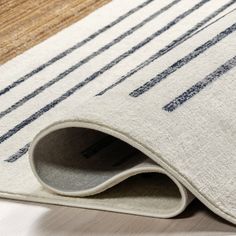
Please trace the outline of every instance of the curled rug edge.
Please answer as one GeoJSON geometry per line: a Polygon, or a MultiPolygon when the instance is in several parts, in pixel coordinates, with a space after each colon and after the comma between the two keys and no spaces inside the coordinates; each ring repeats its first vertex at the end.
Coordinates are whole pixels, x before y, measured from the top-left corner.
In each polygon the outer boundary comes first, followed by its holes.
{"type": "MultiPolygon", "coordinates": [[[[69,134],[73,139],[76,138],[79,146],[80,139],[91,139],[91,133],[97,133],[98,130],[92,129],[88,126],[84,126],[79,122],[75,125],[67,122],[64,122],[51,126],[41,131],[35,138],[30,146],[29,154],[32,171],[39,182],[43,187],[52,193],[67,197],[94,197],[100,199],[104,197],[104,200],[113,198],[109,208],[103,207],[100,209],[112,211],[152,217],[165,218],[175,217],[184,211],[194,197],[181,183],[160,166],[136,150],[135,155],[129,155],[124,158],[127,150],[119,152],[118,155],[113,154],[116,150],[117,143],[119,149],[128,149],[132,152],[133,147],[118,137],[117,142],[111,146],[110,152],[104,154],[113,156],[108,156],[110,163],[103,163],[107,168],[101,169],[105,166],[89,170],[89,165],[94,164],[90,161],[85,167],[80,161],[78,167],[76,161],[71,161],[65,148],[57,150],[58,139],[71,139],[64,132],[62,137],[58,134],[53,137],[47,138],[48,136],[61,130],[81,128],[83,132],[79,132],[79,136],[75,137],[75,132],[69,134]],[[141,178],[131,181],[132,177],[138,176],[141,174],[160,174],[154,178],[141,178]],[[58,161],[58,158],[62,153],[68,161],[63,163],[58,161]],[[117,187],[122,182],[128,181],[132,182],[127,184],[127,188],[117,187]],[[120,195],[115,195],[109,192],[113,186],[120,195]],[[114,167],[113,163],[119,163],[118,169],[114,167]],[[55,153],[57,161],[50,157],[55,153]],[[66,172],[66,168],[71,168],[71,172],[66,172]],[[90,133],[86,138],[86,130],[90,133]],[[160,175],[165,176],[164,180],[160,175]],[[106,169],[111,167],[111,171],[106,169]],[[56,151],[53,154],[52,149],[56,151]],[[112,157],[114,161],[110,162],[112,157]],[[101,173],[97,175],[96,171],[101,173]],[[136,181],[137,184],[132,184],[136,181]],[[77,184],[82,181],[82,184],[77,184]]],[[[93,156],[86,157],[87,161],[94,159],[101,159],[105,162],[103,155],[95,157],[93,156]]],[[[73,144],[69,143],[63,143],[63,145],[67,145],[69,149],[73,148],[73,144]]],[[[99,209],[99,201],[98,204],[89,208],[99,209]]],[[[110,135],[102,130],[100,134],[110,135]]],[[[76,156],[77,159],[86,158],[83,156],[76,156]]],[[[96,166],[100,163],[95,161],[96,166]]],[[[83,207],[88,207],[86,203],[83,207]]],[[[83,148],[80,147],[79,151],[83,148]]]]}
{"type": "MultiPolygon", "coordinates": [[[[199,192],[197,188],[172,166],[166,163],[162,157],[130,135],[107,124],[106,125],[98,122],[94,122],[93,119],[75,118],[77,119],[70,119],[53,123],[38,133],[33,140],[30,146],[29,153],[31,168],[38,181],[46,188],[58,194],[70,196],[87,196],[99,193],[107,189],[132,176],[142,173],[154,172],[166,174],[177,186],[181,194],[182,202],[181,206],[176,211],[169,214],[155,213],[157,214],[149,214],[144,212],[115,209],[108,209],[101,208],[101,209],[126,213],[164,218],[174,217],[182,212],[195,197],[199,199],[202,203],[217,215],[234,224],[236,224],[236,219],[222,210],[205,196],[199,192]],[[47,135],[61,129],[68,128],[72,128],[83,128],[95,131],[98,131],[116,138],[130,145],[144,154],[156,163],[156,166],[151,165],[131,171],[125,171],[119,176],[107,182],[102,186],[95,190],[81,195],[79,192],[68,194],[53,187],[43,181],[36,170],[34,156],[35,148],[40,140],[47,135]]],[[[99,207],[95,208],[99,210],[99,207]]]]}

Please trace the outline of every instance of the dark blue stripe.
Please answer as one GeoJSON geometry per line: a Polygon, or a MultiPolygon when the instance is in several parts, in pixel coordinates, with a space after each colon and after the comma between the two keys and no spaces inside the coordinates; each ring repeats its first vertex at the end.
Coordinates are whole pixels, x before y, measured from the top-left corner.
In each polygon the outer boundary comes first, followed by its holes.
{"type": "MultiPolygon", "coordinates": [[[[208,85],[215,80],[219,78],[230,70],[234,68],[236,65],[236,56],[235,56],[224,64],[218,68],[213,72],[187,90],[179,96],[163,107],[163,109],[169,112],[173,111],[185,102],[194,96],[202,90],[208,85]]],[[[28,151],[30,144],[26,144],[25,146],[20,149],[14,154],[12,155],[7,159],[4,161],[10,162],[14,162],[24,155],[28,151]]]]}
{"type": "Polygon", "coordinates": [[[147,82],[143,85],[131,92],[129,95],[133,97],[137,97],[148,91],[157,84],[168,77],[168,76],[184,66],[194,59],[196,58],[203,53],[223,39],[232,33],[236,30],[236,23],[231,26],[214,37],[210,40],[206,42],[187,55],[181,59],[177,61],[161,73],[157,75],[149,81],[147,82]]]}
{"type": "Polygon", "coordinates": [[[174,40],[169,44],[147,59],[147,60],[143,62],[133,69],[129,71],[126,75],[124,75],[117,80],[117,81],[98,93],[96,96],[100,96],[104,94],[108,91],[115,87],[145,67],[176,47],[204,29],[222,18],[232,12],[232,11],[219,18],[205,27],[201,29],[200,28],[208,22],[226,9],[236,2],[236,0],[234,0],[224,5],[204,19],[182,35],[174,40]]]}
{"type": "Polygon", "coordinates": [[[4,161],[9,162],[11,163],[14,162],[24,155],[25,154],[26,154],[30,146],[29,142],[28,144],[27,144],[23,147],[19,149],[16,153],[12,155],[7,159],[4,161]]]}
{"type": "Polygon", "coordinates": [[[26,126],[30,124],[35,120],[37,119],[57,105],[69,97],[73,94],[78,90],[111,68],[127,57],[132,54],[158,36],[162,33],[166,31],[173,26],[182,19],[200,7],[204,4],[210,0],[203,0],[192,8],[188,10],[169,23],[164,27],[145,39],[145,40],[141,42],[112,61],[106,65],[98,71],[97,71],[90,76],[85,79],[84,81],[79,83],[67,91],[59,97],[48,104],[21,122],[1,136],[0,137],[0,143],[2,143],[18,132],[26,126]]]}
{"type": "Polygon", "coordinates": [[[179,96],[163,107],[163,109],[169,112],[171,112],[173,111],[181,105],[197,94],[202,90],[208,85],[214,81],[219,78],[230,70],[236,66],[236,56],[234,57],[226,62],[226,63],[222,65],[213,72],[205,77],[204,79],[198,82],[179,96]]]}
{"type": "Polygon", "coordinates": [[[89,158],[95,155],[101,151],[109,146],[117,140],[115,137],[111,136],[108,135],[97,141],[85,149],[80,152],[82,156],[88,159],[89,158]]]}
{"type": "Polygon", "coordinates": [[[140,5],[132,9],[123,15],[119,17],[114,21],[92,34],[85,39],[83,41],[79,42],[70,48],[59,54],[45,63],[41,65],[27,74],[15,81],[11,84],[4,88],[5,89],[0,90],[0,96],[8,92],[17,86],[30,78],[41,71],[54,63],[59,60],[71,53],[75,50],[81,47],[95,38],[101,34],[108,30],[122,21],[126,18],[133,14],[147,5],[154,1],[155,0],[150,0],[146,1],[140,5]]]}
{"type": "Polygon", "coordinates": [[[98,50],[92,53],[88,56],[71,67],[65,71],[61,73],[56,77],[38,88],[15,103],[0,113],[0,118],[1,118],[13,111],[45,90],[54,84],[61,80],[74,71],[94,58],[99,55],[106,51],[116,44],[142,27],[147,23],[162,13],[163,13],[176,4],[182,0],[175,0],[166,6],[156,12],[138,24],[119,36],[98,50]]]}

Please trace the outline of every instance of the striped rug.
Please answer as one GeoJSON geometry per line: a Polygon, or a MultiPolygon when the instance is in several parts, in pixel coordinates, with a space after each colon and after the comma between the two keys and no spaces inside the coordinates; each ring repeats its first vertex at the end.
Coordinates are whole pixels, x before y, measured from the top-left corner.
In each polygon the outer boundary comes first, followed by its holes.
{"type": "Polygon", "coordinates": [[[0,197],[114,211],[166,218],[175,216],[182,212],[195,196],[211,210],[228,221],[236,224],[236,51],[236,0],[145,0],[128,1],[115,0],[92,14],[10,61],[0,67],[0,197]]]}

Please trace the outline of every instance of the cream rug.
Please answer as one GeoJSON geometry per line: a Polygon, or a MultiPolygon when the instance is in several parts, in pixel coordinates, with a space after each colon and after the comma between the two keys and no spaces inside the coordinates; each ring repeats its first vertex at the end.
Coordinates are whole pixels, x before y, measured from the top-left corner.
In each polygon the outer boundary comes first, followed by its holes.
{"type": "Polygon", "coordinates": [[[164,1],[152,0],[139,0],[133,1],[115,0],[89,16],[5,64],[0,67],[0,197],[107,210],[159,217],[173,217],[182,212],[195,196],[214,212],[225,219],[236,224],[236,55],[236,0],[168,0],[164,1]]]}

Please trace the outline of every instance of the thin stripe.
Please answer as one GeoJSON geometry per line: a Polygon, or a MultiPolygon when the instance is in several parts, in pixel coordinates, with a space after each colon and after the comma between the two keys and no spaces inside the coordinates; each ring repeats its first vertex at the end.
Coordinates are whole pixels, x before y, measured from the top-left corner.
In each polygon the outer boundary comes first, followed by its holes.
{"type": "Polygon", "coordinates": [[[27,144],[18,150],[15,154],[12,155],[7,159],[4,161],[9,162],[11,163],[14,162],[24,155],[25,154],[26,154],[30,146],[29,142],[28,144],[27,144]]]}
{"type": "MultiPolygon", "coordinates": [[[[236,66],[236,56],[235,56],[219,67],[213,72],[187,90],[179,96],[163,107],[163,109],[169,112],[173,111],[185,102],[187,101],[197,94],[202,90],[208,85],[232,69],[236,66]]],[[[23,148],[19,149],[16,153],[12,155],[7,159],[4,161],[10,162],[14,162],[24,155],[28,150],[30,145],[28,142],[23,148]]]]}
{"type": "Polygon", "coordinates": [[[159,15],[163,13],[182,0],[175,0],[166,6],[156,12],[138,24],[119,36],[98,50],[92,53],[88,56],[71,67],[58,75],[58,76],[39,87],[35,90],[12,105],[0,113],[0,118],[1,118],[13,111],[45,90],[54,84],[61,80],[74,71],[80,67],[104,52],[109,49],[116,44],[142,27],[147,23],[152,20],[159,15]]]}
{"type": "Polygon", "coordinates": [[[145,84],[131,92],[129,95],[133,97],[137,97],[148,91],[153,87],[164,79],[166,79],[168,76],[184,66],[197,57],[203,53],[223,39],[232,33],[236,30],[236,23],[234,23],[234,24],[211,39],[200,46],[184,57],[177,61],[161,73],[157,75],[149,81],[145,83],[145,84]]]}
{"type": "MultiPolygon", "coordinates": [[[[132,157],[137,156],[139,153],[140,152],[136,149],[133,150],[128,154],[115,161],[112,165],[112,167],[118,167],[127,162],[128,161],[130,161],[132,157]]],[[[141,156],[141,159],[140,161],[144,161],[146,158],[145,156],[141,156]]],[[[140,159],[140,156],[138,156],[139,157],[140,159]]]]}
{"type": "Polygon", "coordinates": [[[214,81],[219,78],[230,70],[234,68],[236,65],[236,56],[235,56],[219,67],[213,72],[205,77],[204,79],[198,82],[179,96],[163,107],[163,109],[169,112],[171,112],[190,99],[197,94],[202,90],[208,85],[214,81]]]}
{"type": "Polygon", "coordinates": [[[85,149],[86,150],[81,151],[81,155],[88,159],[89,158],[95,155],[112,144],[114,142],[118,140],[115,137],[111,136],[106,136],[104,137],[96,142],[97,143],[94,143],[85,149]]]}
{"type": "MultiPolygon", "coordinates": [[[[213,81],[219,78],[230,70],[234,68],[236,65],[236,56],[235,56],[224,64],[218,68],[213,72],[187,90],[179,96],[163,107],[163,109],[169,112],[173,111],[185,102],[197,94],[213,81]]],[[[26,144],[23,148],[19,149],[16,153],[12,155],[7,159],[4,161],[10,162],[14,162],[20,158],[22,156],[28,151],[30,145],[26,144]]]]}
{"type": "Polygon", "coordinates": [[[215,17],[229,7],[236,2],[236,0],[234,0],[224,5],[204,19],[189,30],[185,33],[183,34],[179,37],[174,40],[169,44],[147,59],[147,60],[143,62],[131,70],[125,75],[124,75],[117,80],[117,81],[98,93],[96,96],[100,96],[104,94],[108,91],[112,89],[130,77],[151,63],[176,47],[187,40],[195,35],[200,32],[207,27],[211,25],[217,21],[221,19],[236,9],[233,10],[209,24],[205,27],[198,31],[197,30],[209,21],[215,17]]]}
{"type": "Polygon", "coordinates": [[[173,21],[172,21],[160,30],[159,30],[151,36],[147,38],[126,52],[122,54],[114,60],[109,63],[106,65],[100,70],[94,73],[90,76],[85,79],[84,81],[79,83],[51,102],[45,106],[40,109],[36,112],[18,124],[1,136],[0,137],[0,144],[2,143],[18,132],[26,126],[30,124],[35,120],[37,119],[57,105],[72,95],[78,90],[87,84],[92,81],[97,77],[105,72],[117,64],[122,60],[132,54],[139,49],[156,37],[167,30],[192,12],[200,7],[204,4],[210,0],[204,0],[197,4],[192,8],[188,10],[182,14],[173,21]]]}
{"type": "Polygon", "coordinates": [[[0,91],[0,96],[8,92],[17,86],[30,78],[34,75],[38,73],[54,63],[59,60],[71,53],[75,50],[83,46],[87,43],[94,39],[101,34],[105,32],[125,19],[141,9],[149,4],[155,0],[149,0],[132,9],[109,24],[105,26],[89,36],[87,38],[64,51],[48,61],[17,80],[0,91]]]}

